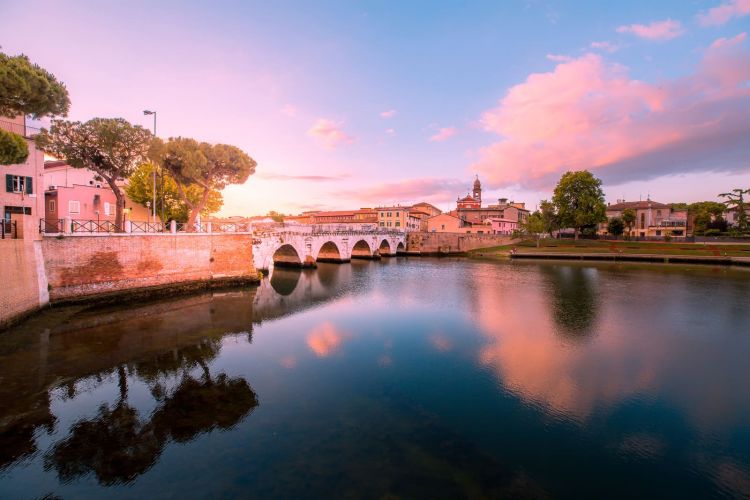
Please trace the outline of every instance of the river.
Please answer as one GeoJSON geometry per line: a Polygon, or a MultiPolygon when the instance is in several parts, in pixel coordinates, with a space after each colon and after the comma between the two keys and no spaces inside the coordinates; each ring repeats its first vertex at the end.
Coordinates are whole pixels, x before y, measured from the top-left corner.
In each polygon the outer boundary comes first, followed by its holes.
{"type": "Polygon", "coordinates": [[[171,498],[228,497],[285,498],[505,498],[697,498],[750,496],[750,271],[726,267],[540,262],[501,262],[401,257],[340,265],[323,263],[317,270],[277,269],[257,287],[105,308],[68,307],[50,309],[0,335],[0,498],[171,498]]]}

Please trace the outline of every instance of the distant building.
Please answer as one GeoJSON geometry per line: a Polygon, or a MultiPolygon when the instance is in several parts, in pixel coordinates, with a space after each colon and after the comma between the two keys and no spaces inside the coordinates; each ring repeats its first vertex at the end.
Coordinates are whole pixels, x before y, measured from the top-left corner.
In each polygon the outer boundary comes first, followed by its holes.
{"type": "Polygon", "coordinates": [[[322,231],[361,231],[374,230],[377,226],[377,218],[375,210],[368,208],[363,208],[356,210],[326,211],[320,211],[307,214],[309,224],[316,226],[316,228],[322,231]]]}
{"type": "Polygon", "coordinates": [[[427,214],[429,218],[430,217],[441,214],[442,212],[440,209],[429,203],[423,202],[413,204],[412,208],[417,211],[427,214]]]}
{"type": "Polygon", "coordinates": [[[5,189],[0,192],[0,204],[3,220],[11,220],[14,215],[30,215],[38,219],[42,216],[44,209],[44,196],[38,194],[43,192],[42,179],[44,164],[44,153],[36,147],[33,137],[38,130],[27,126],[24,116],[20,116],[11,119],[0,116],[0,129],[6,130],[22,136],[28,145],[29,156],[23,164],[3,165],[2,169],[5,179],[5,189]]]}
{"type": "Polygon", "coordinates": [[[488,223],[492,219],[503,219],[515,221],[517,224],[521,224],[527,219],[530,212],[525,208],[525,204],[520,202],[510,201],[506,198],[500,198],[497,204],[482,207],[482,192],[481,183],[477,176],[473,184],[472,194],[468,194],[462,198],[458,198],[456,202],[456,209],[450,213],[462,220],[465,224],[476,225],[480,225],[488,223]]]}
{"type": "MultiPolygon", "coordinates": [[[[737,224],[739,217],[739,211],[736,207],[732,207],[725,211],[725,219],[729,226],[733,226],[737,224]]],[[[746,204],[745,212],[747,215],[748,221],[750,221],[750,204],[749,202],[747,206],[746,204]]]]}
{"type": "MultiPolygon", "coordinates": [[[[668,205],[648,199],[647,200],[630,202],[619,200],[614,204],[608,205],[606,209],[606,216],[608,220],[615,217],[622,217],[623,212],[628,209],[632,209],[636,215],[636,220],[628,236],[643,237],[660,237],[667,236],[682,237],[689,236],[688,219],[688,211],[684,209],[673,209],[668,205]]],[[[599,224],[598,234],[607,234],[607,221],[599,224]]],[[[626,234],[629,228],[625,228],[626,234]]]]}
{"type": "Polygon", "coordinates": [[[378,227],[388,229],[406,232],[415,232],[421,230],[422,222],[422,218],[427,218],[428,214],[415,209],[411,206],[398,206],[385,206],[376,208],[378,227]]]}
{"type": "Polygon", "coordinates": [[[448,213],[444,213],[430,217],[426,220],[427,224],[427,232],[452,233],[461,232],[461,228],[464,228],[464,223],[457,217],[448,213]]]}

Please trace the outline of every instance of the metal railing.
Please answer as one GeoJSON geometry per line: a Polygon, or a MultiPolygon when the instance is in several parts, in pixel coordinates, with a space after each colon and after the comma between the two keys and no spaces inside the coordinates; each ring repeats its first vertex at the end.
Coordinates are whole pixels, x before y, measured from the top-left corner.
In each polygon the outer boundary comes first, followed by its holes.
{"type": "Polygon", "coordinates": [[[217,232],[250,232],[252,229],[252,223],[213,223],[212,231],[217,232]]]}
{"type": "Polygon", "coordinates": [[[130,232],[135,233],[155,233],[164,232],[164,226],[159,222],[130,221],[131,225],[131,228],[130,232]]]}
{"type": "Polygon", "coordinates": [[[40,219],[39,224],[39,230],[40,234],[50,233],[57,234],[63,232],[64,219],[40,219]]]}
{"type": "Polygon", "coordinates": [[[18,237],[17,228],[17,221],[15,221],[4,219],[0,219],[0,239],[15,239],[18,237]]]}
{"type": "Polygon", "coordinates": [[[118,225],[111,221],[107,220],[102,221],[94,220],[71,220],[71,233],[111,233],[118,232],[118,225]]]}

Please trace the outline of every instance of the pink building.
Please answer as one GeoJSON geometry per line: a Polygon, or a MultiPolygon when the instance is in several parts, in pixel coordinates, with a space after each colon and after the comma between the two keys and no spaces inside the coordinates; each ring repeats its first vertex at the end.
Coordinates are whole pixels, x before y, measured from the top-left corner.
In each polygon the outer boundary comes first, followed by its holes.
{"type": "Polygon", "coordinates": [[[2,208],[2,220],[11,220],[14,214],[23,214],[30,215],[38,219],[43,212],[43,205],[44,197],[37,194],[43,192],[42,183],[44,153],[37,149],[32,138],[38,130],[27,126],[23,115],[12,119],[0,117],[0,128],[15,133],[24,137],[28,146],[29,156],[24,164],[6,165],[1,167],[5,178],[5,189],[0,190],[0,208],[2,208]]]}
{"type": "MultiPolygon", "coordinates": [[[[44,217],[46,221],[56,221],[67,218],[78,220],[114,221],[116,212],[116,197],[107,183],[99,178],[95,172],[84,168],[75,168],[62,161],[47,161],[44,165],[45,206],[44,217]]],[[[126,220],[139,221],[151,221],[149,210],[145,207],[132,201],[126,196],[125,204],[126,220]]],[[[121,182],[120,185],[124,188],[125,182],[121,182]]]]}
{"type": "Polygon", "coordinates": [[[492,234],[506,235],[510,235],[518,229],[518,219],[492,218],[490,220],[492,234]]]}

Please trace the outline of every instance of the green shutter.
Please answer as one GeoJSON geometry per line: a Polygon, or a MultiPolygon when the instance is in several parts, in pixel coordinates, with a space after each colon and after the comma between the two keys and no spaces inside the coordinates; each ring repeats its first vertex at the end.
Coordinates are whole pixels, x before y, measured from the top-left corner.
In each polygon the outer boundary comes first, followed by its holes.
{"type": "Polygon", "coordinates": [[[29,194],[33,194],[33,177],[26,177],[26,193],[29,194]]]}
{"type": "Polygon", "coordinates": [[[9,174],[6,174],[6,191],[9,192],[13,192],[13,176],[9,174]]]}

